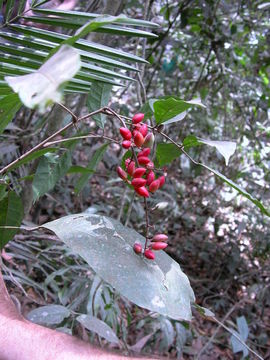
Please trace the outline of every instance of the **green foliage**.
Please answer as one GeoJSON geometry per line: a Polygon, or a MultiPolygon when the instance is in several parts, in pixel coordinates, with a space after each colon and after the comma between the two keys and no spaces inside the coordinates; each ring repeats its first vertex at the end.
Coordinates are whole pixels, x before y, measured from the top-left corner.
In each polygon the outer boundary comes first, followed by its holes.
{"type": "Polygon", "coordinates": [[[18,229],[13,229],[5,228],[5,226],[10,227],[20,227],[23,216],[23,207],[21,199],[16,193],[15,191],[9,191],[7,195],[0,201],[0,250],[6,245],[8,241],[12,239],[16,233],[17,233],[18,229]]]}
{"type": "Polygon", "coordinates": [[[70,316],[70,310],[63,306],[59,305],[46,305],[48,306],[43,306],[35,309],[31,311],[27,314],[27,319],[37,324],[47,326],[55,325],[60,324],[62,323],[64,319],[70,316]]]}
{"type": "Polygon", "coordinates": [[[91,178],[92,174],[96,169],[100,161],[102,160],[103,156],[107,149],[108,145],[109,144],[104,144],[96,151],[88,164],[87,169],[88,169],[90,173],[86,174],[83,174],[78,181],[75,188],[75,193],[77,194],[82,191],[82,190],[89,180],[91,178]]]}
{"type": "Polygon", "coordinates": [[[35,201],[42,196],[47,192],[54,188],[55,184],[66,174],[71,165],[71,154],[68,149],[64,154],[60,156],[49,153],[43,156],[38,165],[34,178],[33,183],[33,187],[34,201],[35,201]]]}
{"type": "Polygon", "coordinates": [[[2,134],[4,130],[9,123],[14,117],[16,113],[20,108],[21,107],[21,103],[17,95],[18,94],[11,94],[4,97],[0,100],[1,101],[0,114],[0,134],[2,134]]]}
{"type": "MultiPolygon", "coordinates": [[[[91,92],[88,96],[87,103],[89,111],[92,112],[98,109],[108,105],[111,93],[112,86],[111,85],[95,81],[93,81],[91,87],[91,92]]],[[[100,128],[104,129],[105,122],[107,117],[103,114],[97,114],[92,117],[100,128]]]]}

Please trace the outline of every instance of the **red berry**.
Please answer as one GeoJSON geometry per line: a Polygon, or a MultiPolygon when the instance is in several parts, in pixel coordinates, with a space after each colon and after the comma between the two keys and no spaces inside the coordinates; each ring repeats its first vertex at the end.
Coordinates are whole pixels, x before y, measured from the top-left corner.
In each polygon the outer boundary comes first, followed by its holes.
{"type": "Polygon", "coordinates": [[[126,127],[121,127],[119,130],[122,137],[126,140],[130,140],[132,136],[132,135],[129,129],[125,128],[126,127]]]}
{"type": "Polygon", "coordinates": [[[151,183],[149,186],[149,191],[153,193],[158,190],[158,189],[160,185],[160,183],[158,179],[156,180],[155,180],[152,182],[151,183]]]}
{"type": "Polygon", "coordinates": [[[168,240],[168,236],[164,234],[156,234],[151,240],[151,241],[158,242],[166,242],[168,240]]]}
{"type": "Polygon", "coordinates": [[[145,250],[144,256],[148,259],[150,260],[154,260],[155,259],[155,255],[150,249],[146,249],[148,250],[145,250]]]}
{"type": "Polygon", "coordinates": [[[146,136],[148,132],[148,128],[146,124],[142,124],[142,125],[139,130],[141,134],[145,137],[146,136]]]}
{"type": "Polygon", "coordinates": [[[143,147],[147,147],[152,148],[152,147],[154,143],[155,138],[153,134],[154,133],[150,133],[146,135],[145,140],[143,146],[143,147]]]}
{"type": "Polygon", "coordinates": [[[147,178],[147,182],[146,185],[150,185],[154,180],[155,179],[155,175],[153,171],[151,170],[148,174],[146,180],[147,178]]]}
{"type": "Polygon", "coordinates": [[[133,247],[134,252],[137,254],[143,253],[142,252],[142,245],[138,243],[135,243],[133,247]]]}
{"type": "Polygon", "coordinates": [[[135,188],[135,190],[137,193],[139,195],[143,197],[149,197],[149,193],[147,189],[143,186],[141,187],[135,188]]]}
{"type": "Polygon", "coordinates": [[[134,171],[133,176],[135,178],[139,178],[143,176],[145,174],[146,170],[146,169],[141,167],[139,168],[138,168],[134,171]]]}
{"type": "Polygon", "coordinates": [[[137,131],[134,136],[134,142],[137,147],[141,147],[144,142],[145,139],[144,139],[143,135],[139,132],[137,131]]]}
{"type": "Polygon", "coordinates": [[[131,183],[134,188],[138,188],[142,187],[146,185],[146,180],[142,178],[134,178],[131,183]]]}
{"type": "Polygon", "coordinates": [[[127,168],[127,171],[130,176],[133,176],[135,169],[135,163],[134,161],[130,161],[130,162],[127,168]]]}
{"type": "Polygon", "coordinates": [[[138,159],[138,163],[141,165],[147,165],[150,161],[150,159],[149,158],[144,156],[140,156],[138,159]]]}
{"type": "Polygon", "coordinates": [[[158,180],[160,181],[160,185],[159,188],[160,188],[164,185],[165,181],[165,176],[163,175],[159,177],[158,180]]]}
{"type": "Polygon", "coordinates": [[[146,148],[144,149],[137,154],[137,157],[143,156],[147,156],[146,157],[150,155],[151,149],[150,148],[146,148]]]}
{"type": "Polygon", "coordinates": [[[122,142],[122,147],[126,149],[129,149],[131,145],[131,141],[125,140],[122,142]]]}
{"type": "Polygon", "coordinates": [[[118,175],[121,179],[126,180],[127,178],[127,173],[119,166],[118,165],[117,170],[118,175]]]}
{"type": "Polygon", "coordinates": [[[163,242],[156,242],[152,244],[151,243],[151,248],[154,250],[161,250],[165,249],[168,245],[167,243],[163,242]]]}
{"type": "Polygon", "coordinates": [[[132,119],[132,123],[135,124],[137,124],[141,122],[144,118],[144,114],[142,113],[138,113],[134,115],[132,119]]]}

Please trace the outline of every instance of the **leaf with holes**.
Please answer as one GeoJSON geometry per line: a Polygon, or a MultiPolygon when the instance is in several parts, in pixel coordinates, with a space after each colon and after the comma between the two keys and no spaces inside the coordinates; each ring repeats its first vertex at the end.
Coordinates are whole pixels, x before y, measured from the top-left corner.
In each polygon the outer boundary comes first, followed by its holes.
{"type": "Polygon", "coordinates": [[[134,241],[144,245],[145,238],[134,230],[126,227],[116,220],[103,216],[82,213],[61,218],[43,225],[43,227],[52,231],[75,253],[81,256],[100,277],[114,288],[123,296],[139,306],[177,320],[182,319],[191,320],[191,302],[194,302],[194,295],[187,277],[181,270],[178,264],[163,251],[156,252],[156,257],[155,261],[150,261],[135,254],[133,250],[134,241]]]}

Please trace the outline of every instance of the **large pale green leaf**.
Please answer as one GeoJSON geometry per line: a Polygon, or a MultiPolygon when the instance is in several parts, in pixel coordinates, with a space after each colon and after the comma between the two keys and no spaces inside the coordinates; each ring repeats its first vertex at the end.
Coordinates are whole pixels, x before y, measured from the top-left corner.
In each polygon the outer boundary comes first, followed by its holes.
{"type": "Polygon", "coordinates": [[[13,93],[4,97],[0,102],[0,134],[2,133],[8,124],[14,117],[16,113],[20,108],[22,105],[18,96],[18,95],[13,93]]]}
{"type": "Polygon", "coordinates": [[[35,309],[31,311],[27,314],[27,319],[37,324],[47,326],[59,324],[66,318],[71,315],[70,314],[70,310],[65,307],[61,305],[46,305],[48,306],[43,306],[35,309]]]}
{"type": "Polygon", "coordinates": [[[12,239],[17,232],[17,229],[8,229],[3,227],[8,226],[12,226],[19,227],[23,218],[23,207],[21,199],[14,191],[9,191],[7,196],[4,197],[0,202],[0,250],[6,245],[8,241],[12,239]]]}
{"type": "Polygon", "coordinates": [[[99,163],[102,159],[105,152],[107,148],[108,144],[104,144],[96,151],[95,152],[87,167],[90,171],[91,172],[89,174],[83,174],[78,181],[75,188],[75,193],[78,194],[84,187],[95,171],[99,163]],[[91,173],[92,170],[94,172],[92,173],[91,173]]]}
{"type": "Polygon", "coordinates": [[[34,201],[35,201],[47,192],[53,189],[58,180],[66,174],[71,165],[71,155],[70,151],[66,151],[61,157],[60,156],[48,153],[42,157],[39,163],[34,177],[33,186],[34,201]]]}
{"type": "MultiPolygon", "coordinates": [[[[108,105],[110,97],[112,86],[108,84],[102,83],[95,81],[96,82],[92,82],[91,88],[87,101],[88,109],[91,113],[92,112],[100,108],[108,105]]],[[[106,119],[106,115],[104,114],[97,114],[92,117],[96,122],[99,127],[104,128],[105,121],[106,119]]]]}
{"type": "Polygon", "coordinates": [[[104,338],[108,341],[112,343],[119,343],[119,340],[117,336],[113,330],[104,322],[93,316],[89,315],[80,315],[75,319],[79,322],[87,329],[90,331],[95,333],[104,338]]]}
{"type": "Polygon", "coordinates": [[[191,302],[194,302],[194,295],[187,277],[181,270],[178,264],[163,251],[157,252],[155,261],[150,261],[135,254],[133,250],[134,241],[144,245],[145,238],[134,230],[123,226],[120,222],[107,217],[82,213],[83,214],[70,215],[45,224],[43,227],[52,231],[75,253],[80,255],[101,278],[112,286],[122,295],[139,306],[159,313],[174,319],[178,319],[191,320],[191,302]]]}
{"type": "Polygon", "coordinates": [[[190,101],[185,101],[176,97],[168,96],[158,99],[153,99],[150,104],[151,107],[154,113],[155,119],[157,124],[162,124],[160,123],[168,124],[176,122],[182,120],[186,114],[188,109],[195,105],[205,107],[200,100],[194,99],[190,101]]]}

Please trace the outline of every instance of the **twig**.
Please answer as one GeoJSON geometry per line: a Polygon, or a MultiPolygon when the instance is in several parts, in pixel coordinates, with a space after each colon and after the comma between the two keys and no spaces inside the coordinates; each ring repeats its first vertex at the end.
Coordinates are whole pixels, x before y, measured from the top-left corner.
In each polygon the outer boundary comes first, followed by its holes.
{"type": "Polygon", "coordinates": [[[135,190],[132,195],[131,202],[130,200],[128,211],[127,210],[127,215],[126,220],[124,225],[127,226],[129,222],[132,209],[134,200],[135,198],[135,190]]]}
{"type": "Polygon", "coordinates": [[[95,134],[93,133],[89,133],[89,135],[81,136],[79,136],[68,138],[57,140],[50,142],[46,143],[43,147],[48,147],[57,144],[70,141],[82,139],[93,138],[100,138],[108,140],[115,143],[119,144],[119,141],[116,140],[106,136],[102,135],[95,134]]]}
{"type": "Polygon", "coordinates": [[[127,190],[128,192],[128,187],[125,187],[124,189],[124,193],[122,198],[120,210],[118,215],[117,220],[120,221],[123,214],[123,212],[126,200],[127,190]]]}

